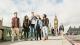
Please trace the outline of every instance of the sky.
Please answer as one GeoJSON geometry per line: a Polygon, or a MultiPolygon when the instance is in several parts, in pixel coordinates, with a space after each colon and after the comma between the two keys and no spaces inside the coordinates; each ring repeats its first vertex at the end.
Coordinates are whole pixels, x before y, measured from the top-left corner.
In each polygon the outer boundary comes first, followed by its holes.
{"type": "Polygon", "coordinates": [[[70,25],[74,27],[74,26],[78,27],[80,24],[80,20],[79,22],[80,16],[80,0],[0,0],[0,17],[4,18],[3,19],[3,26],[11,26],[11,19],[13,16],[13,14],[16,10],[18,12],[18,16],[20,19],[21,24],[22,26],[24,16],[27,15],[30,17],[31,16],[31,12],[34,11],[36,15],[37,14],[40,15],[47,14],[47,16],[49,19],[52,26],[53,26],[54,19],[55,15],[57,16],[59,21],[59,25],[62,24],[65,26],[65,33],[70,25]]]}

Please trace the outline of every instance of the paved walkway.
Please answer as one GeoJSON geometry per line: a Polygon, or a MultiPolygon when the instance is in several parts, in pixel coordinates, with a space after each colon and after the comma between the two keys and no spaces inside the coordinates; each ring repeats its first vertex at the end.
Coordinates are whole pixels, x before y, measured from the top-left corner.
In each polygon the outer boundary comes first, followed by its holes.
{"type": "Polygon", "coordinates": [[[72,44],[68,42],[70,41],[68,41],[64,38],[63,38],[60,36],[49,36],[49,40],[43,41],[44,40],[36,41],[23,41],[11,43],[12,42],[6,42],[0,43],[0,45],[72,45],[72,44]]]}
{"type": "Polygon", "coordinates": [[[80,35],[66,35],[66,37],[65,35],[66,39],[74,45],[80,45],[80,35]]]}

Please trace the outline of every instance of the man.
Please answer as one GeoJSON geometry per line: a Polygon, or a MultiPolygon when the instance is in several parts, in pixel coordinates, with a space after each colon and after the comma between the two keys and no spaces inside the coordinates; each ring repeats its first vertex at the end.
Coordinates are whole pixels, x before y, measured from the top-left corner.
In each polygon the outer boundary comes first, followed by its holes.
{"type": "Polygon", "coordinates": [[[31,39],[32,41],[34,37],[36,41],[36,31],[35,29],[36,25],[35,27],[36,22],[36,18],[37,19],[35,15],[34,16],[34,12],[30,12],[32,13],[31,22],[31,39]]]}
{"type": "Polygon", "coordinates": [[[44,25],[48,27],[49,21],[49,19],[48,19],[46,14],[44,14],[43,20],[42,20],[44,25]]]}
{"type": "Polygon", "coordinates": [[[18,42],[20,40],[19,37],[19,32],[20,22],[18,17],[17,16],[17,12],[14,12],[14,17],[12,19],[12,40],[11,40],[13,43],[15,35],[17,36],[18,42]]]}
{"type": "Polygon", "coordinates": [[[43,29],[42,27],[43,33],[44,40],[47,40],[48,38],[48,29],[49,19],[48,19],[46,14],[45,13],[42,21],[43,23],[43,29]]]}

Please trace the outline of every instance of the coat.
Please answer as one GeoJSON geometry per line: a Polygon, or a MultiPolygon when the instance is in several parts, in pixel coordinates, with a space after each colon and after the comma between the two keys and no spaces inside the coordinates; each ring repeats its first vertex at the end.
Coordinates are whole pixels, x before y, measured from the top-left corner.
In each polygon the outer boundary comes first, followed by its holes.
{"type": "Polygon", "coordinates": [[[46,18],[42,20],[43,24],[44,25],[48,27],[49,21],[49,20],[50,19],[46,18]]]}
{"type": "Polygon", "coordinates": [[[12,28],[19,28],[20,24],[19,18],[17,17],[13,17],[12,20],[12,28]]]}

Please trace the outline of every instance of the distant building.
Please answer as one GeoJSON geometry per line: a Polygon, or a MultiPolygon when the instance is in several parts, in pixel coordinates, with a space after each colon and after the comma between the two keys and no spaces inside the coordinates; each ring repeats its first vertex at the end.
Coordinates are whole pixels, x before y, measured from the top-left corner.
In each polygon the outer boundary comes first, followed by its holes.
{"type": "Polygon", "coordinates": [[[58,35],[58,20],[57,16],[55,16],[54,21],[54,26],[55,34],[58,35]]]}
{"type": "Polygon", "coordinates": [[[76,27],[73,28],[70,26],[67,32],[68,35],[79,35],[80,33],[80,25],[79,28],[74,28],[76,27]]]}

